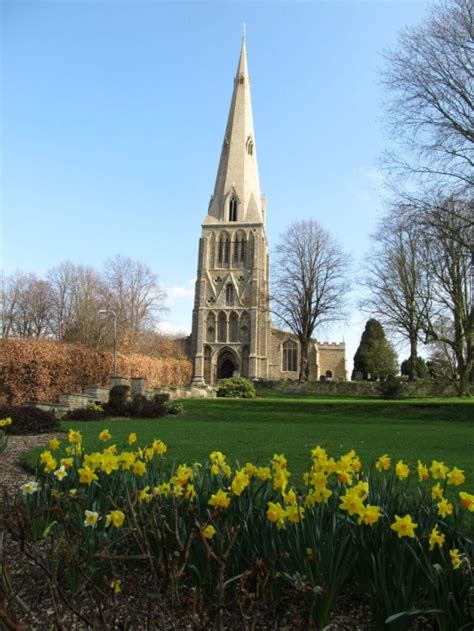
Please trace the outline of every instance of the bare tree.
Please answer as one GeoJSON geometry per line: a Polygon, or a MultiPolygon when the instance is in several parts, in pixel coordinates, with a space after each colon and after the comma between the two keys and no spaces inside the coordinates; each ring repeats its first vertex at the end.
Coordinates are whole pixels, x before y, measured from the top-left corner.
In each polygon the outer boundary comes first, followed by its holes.
{"type": "Polygon", "coordinates": [[[397,150],[389,156],[389,162],[396,171],[414,178],[431,192],[435,186],[445,198],[452,194],[457,197],[472,189],[474,160],[474,104],[473,100],[474,56],[474,9],[471,0],[452,0],[448,2],[439,2],[432,7],[426,20],[418,26],[406,29],[400,34],[397,48],[385,53],[386,65],[381,78],[388,94],[387,109],[389,127],[396,142],[397,150]]]}
{"type": "Polygon", "coordinates": [[[50,326],[52,302],[51,288],[48,282],[39,278],[35,275],[18,272],[5,280],[2,294],[2,331],[3,337],[36,338],[44,337],[50,335],[50,326]]]}
{"type": "MultiPolygon", "coordinates": [[[[469,395],[469,381],[473,364],[474,324],[474,312],[472,298],[471,273],[471,255],[457,239],[450,238],[444,230],[440,230],[436,238],[429,235],[427,245],[425,249],[427,269],[433,284],[433,308],[424,325],[426,341],[440,343],[450,347],[456,359],[459,382],[459,395],[469,395]]],[[[451,214],[451,220],[455,225],[452,232],[458,232],[460,220],[451,214]]]]}
{"type": "Polygon", "coordinates": [[[410,349],[409,364],[409,379],[416,379],[417,351],[419,342],[424,338],[424,325],[431,310],[432,302],[429,277],[426,265],[425,246],[426,240],[417,223],[413,221],[411,216],[403,207],[395,206],[388,211],[380,221],[376,231],[372,236],[373,249],[365,267],[363,284],[369,289],[369,298],[360,303],[362,308],[376,315],[391,330],[409,343],[410,349]]]}
{"type": "Polygon", "coordinates": [[[146,265],[127,257],[118,255],[106,262],[104,274],[104,279],[108,294],[107,305],[116,311],[119,335],[126,344],[132,349],[136,347],[141,332],[151,328],[156,324],[159,313],[165,309],[164,302],[167,294],[159,285],[157,275],[146,265]]]}
{"type": "Polygon", "coordinates": [[[280,237],[273,266],[273,278],[271,288],[271,310],[281,324],[289,328],[297,337],[300,343],[301,354],[299,381],[307,381],[309,376],[308,351],[311,338],[317,326],[343,318],[345,314],[343,308],[345,296],[349,288],[347,277],[347,259],[331,235],[313,219],[294,223],[280,237]]]}
{"type": "Polygon", "coordinates": [[[49,270],[47,276],[49,282],[52,290],[52,298],[53,306],[52,311],[51,328],[57,339],[62,339],[67,328],[71,326],[74,315],[74,297],[78,288],[79,280],[82,275],[80,266],[76,265],[69,261],[66,261],[49,270]]]}

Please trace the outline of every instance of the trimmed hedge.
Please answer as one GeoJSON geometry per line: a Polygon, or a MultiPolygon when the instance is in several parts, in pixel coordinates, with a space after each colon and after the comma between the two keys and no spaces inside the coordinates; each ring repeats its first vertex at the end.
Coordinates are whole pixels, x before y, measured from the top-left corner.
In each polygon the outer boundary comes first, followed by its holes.
{"type": "MultiPolygon", "coordinates": [[[[20,405],[30,400],[42,402],[55,401],[60,394],[83,391],[87,385],[108,385],[112,369],[112,354],[108,352],[99,352],[81,345],[43,340],[4,340],[0,345],[0,404],[20,405]]],[[[185,358],[166,357],[158,359],[136,354],[127,355],[117,354],[118,374],[128,378],[139,376],[146,379],[150,387],[180,386],[189,383],[191,376],[191,363],[185,358]]]]}
{"type": "Polygon", "coordinates": [[[227,379],[222,379],[219,383],[217,389],[217,397],[238,398],[254,398],[256,395],[256,390],[254,384],[244,377],[232,377],[227,379]]]}
{"type": "Polygon", "coordinates": [[[5,405],[0,407],[0,419],[8,418],[9,416],[12,420],[12,424],[4,428],[6,433],[14,435],[31,435],[59,431],[59,422],[52,413],[40,409],[35,407],[25,406],[13,406],[5,405]]]}

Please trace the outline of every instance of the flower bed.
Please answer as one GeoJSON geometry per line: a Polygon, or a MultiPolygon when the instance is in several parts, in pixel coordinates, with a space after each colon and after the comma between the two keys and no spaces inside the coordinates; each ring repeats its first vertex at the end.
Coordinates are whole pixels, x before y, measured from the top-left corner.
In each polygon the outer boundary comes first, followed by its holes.
{"type": "Polygon", "coordinates": [[[102,452],[83,453],[80,433],[70,429],[67,446],[54,439],[41,455],[38,478],[21,485],[22,494],[7,519],[8,530],[36,560],[35,549],[48,544],[50,550],[44,570],[57,599],[77,610],[84,594],[95,603],[87,612],[87,624],[103,624],[106,616],[116,615],[113,604],[126,599],[139,575],[147,577],[147,590],[160,602],[181,610],[191,605],[194,616],[213,620],[222,627],[224,612],[230,607],[250,608],[265,605],[276,609],[289,590],[301,596],[306,624],[322,629],[330,620],[337,597],[344,589],[371,601],[375,623],[403,630],[420,613],[436,621],[439,629],[458,629],[473,622],[468,595],[473,588],[472,543],[474,496],[461,489],[465,481],[463,471],[434,460],[430,467],[420,462],[413,469],[401,460],[395,463],[385,454],[365,468],[353,450],[336,460],[318,446],[314,448],[303,481],[293,480],[284,454],[275,454],[268,466],[249,464],[232,469],[221,452],[214,451],[205,463],[170,465],[166,445],[158,439],[142,449],[135,449],[136,433],[130,434],[126,445],[116,446],[107,428],[98,437],[105,443],[102,452]]]}

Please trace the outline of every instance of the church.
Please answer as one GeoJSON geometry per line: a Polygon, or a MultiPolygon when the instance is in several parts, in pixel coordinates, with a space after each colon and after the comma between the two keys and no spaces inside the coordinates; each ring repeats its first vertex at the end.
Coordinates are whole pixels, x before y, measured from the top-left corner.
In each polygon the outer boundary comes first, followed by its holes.
{"type": "MultiPolygon", "coordinates": [[[[299,372],[299,344],[295,335],[272,327],[269,300],[269,255],[265,230],[266,214],[266,202],[260,188],[245,39],[244,35],[242,43],[214,190],[202,228],[202,233],[199,244],[197,275],[191,337],[191,356],[193,367],[193,385],[213,385],[220,379],[235,376],[243,376],[253,380],[297,380],[299,372]]],[[[311,381],[346,379],[345,344],[324,344],[312,339],[309,355],[311,381]]]]}

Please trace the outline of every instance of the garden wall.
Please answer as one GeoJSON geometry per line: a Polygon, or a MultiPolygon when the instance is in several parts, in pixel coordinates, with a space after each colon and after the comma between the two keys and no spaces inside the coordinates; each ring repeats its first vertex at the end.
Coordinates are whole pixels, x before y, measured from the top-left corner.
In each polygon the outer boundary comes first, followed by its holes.
{"type": "MultiPolygon", "coordinates": [[[[0,343],[0,404],[7,403],[16,405],[32,400],[44,402],[57,400],[60,394],[69,393],[80,393],[90,384],[105,385],[109,383],[112,370],[112,353],[95,351],[82,345],[40,340],[5,340],[0,343]]],[[[142,377],[146,379],[150,387],[182,386],[189,383],[191,376],[191,364],[186,358],[165,357],[158,359],[136,354],[125,355],[117,354],[117,373],[124,377],[142,377]]]]}
{"type": "MultiPolygon", "coordinates": [[[[316,382],[305,384],[299,384],[296,382],[281,381],[277,382],[268,382],[260,384],[288,394],[314,394],[318,396],[379,396],[378,383],[370,381],[336,381],[316,382]]],[[[456,383],[451,381],[424,381],[420,380],[415,382],[403,382],[403,396],[407,397],[432,396],[457,396],[456,383]]]]}

